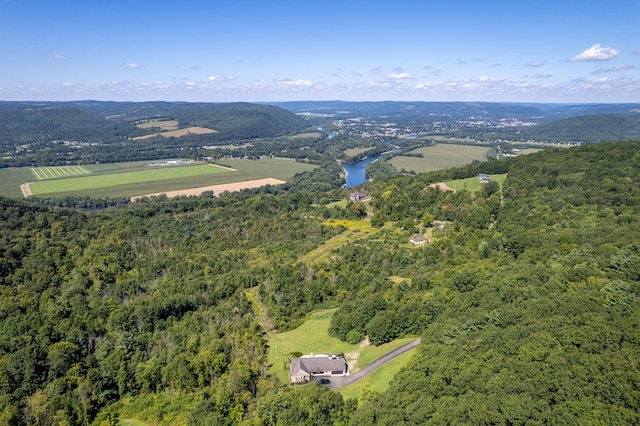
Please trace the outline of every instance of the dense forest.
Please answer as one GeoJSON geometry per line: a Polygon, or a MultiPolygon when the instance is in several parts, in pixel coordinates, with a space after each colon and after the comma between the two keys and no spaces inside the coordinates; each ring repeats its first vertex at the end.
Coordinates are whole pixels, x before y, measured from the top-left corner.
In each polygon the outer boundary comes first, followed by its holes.
{"type": "Polygon", "coordinates": [[[140,419],[153,424],[223,425],[518,424],[639,424],[640,420],[640,142],[618,142],[550,150],[421,175],[395,177],[363,185],[370,202],[328,203],[339,197],[349,199],[346,191],[300,190],[308,185],[265,192],[248,191],[216,198],[197,197],[161,198],[91,212],[0,198],[0,423],[15,425],[117,425],[119,415],[133,405],[140,419]],[[285,387],[271,374],[266,358],[265,320],[276,330],[296,328],[315,308],[337,307],[329,332],[344,341],[359,342],[366,336],[375,345],[409,334],[423,337],[417,354],[382,394],[367,394],[355,402],[321,386],[285,387]],[[310,263],[303,256],[346,230],[329,222],[332,218],[370,221],[373,231],[354,237],[334,249],[328,259],[310,263]],[[482,173],[509,175],[502,188],[493,183],[477,193],[441,191],[431,183],[471,177],[482,173]],[[416,233],[429,235],[429,244],[414,246],[407,240],[416,233]]]}

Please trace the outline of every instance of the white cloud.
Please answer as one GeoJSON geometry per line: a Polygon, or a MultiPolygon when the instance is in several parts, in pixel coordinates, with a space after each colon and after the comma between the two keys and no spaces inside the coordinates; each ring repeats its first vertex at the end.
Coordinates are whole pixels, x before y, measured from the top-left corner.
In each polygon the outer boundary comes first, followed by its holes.
{"type": "Polygon", "coordinates": [[[603,47],[599,44],[594,44],[594,45],[569,60],[570,62],[587,61],[600,61],[609,60],[614,58],[619,55],[619,51],[611,47],[603,47]]]}
{"type": "Polygon", "coordinates": [[[135,63],[127,63],[123,65],[125,68],[134,69],[141,68],[142,66],[142,65],[135,63]]]}
{"type": "Polygon", "coordinates": [[[538,73],[534,74],[528,74],[523,77],[527,78],[531,78],[542,79],[553,77],[552,76],[551,74],[541,73],[538,73]]]}
{"type": "Polygon", "coordinates": [[[632,52],[632,53],[638,55],[640,55],[640,49],[637,49],[632,52]]]}
{"type": "Polygon", "coordinates": [[[283,88],[292,88],[307,87],[311,87],[315,85],[314,81],[309,80],[299,79],[295,80],[286,78],[281,78],[276,80],[277,86],[283,88]]]}
{"type": "Polygon", "coordinates": [[[235,77],[231,76],[225,76],[214,75],[210,76],[206,79],[210,82],[221,82],[232,81],[236,79],[235,77]]]}
{"type": "Polygon", "coordinates": [[[394,80],[413,79],[412,75],[409,74],[405,72],[394,72],[389,74],[385,75],[385,78],[390,80],[394,80]]]}
{"type": "Polygon", "coordinates": [[[68,57],[59,53],[47,53],[46,56],[53,59],[58,60],[65,60],[69,59],[68,57]]]}
{"type": "Polygon", "coordinates": [[[527,67],[540,67],[545,65],[547,63],[543,60],[537,60],[535,61],[530,62],[524,65],[527,67]]]}
{"type": "Polygon", "coordinates": [[[608,73],[613,72],[618,72],[632,70],[636,69],[637,67],[633,65],[618,65],[618,66],[610,68],[596,70],[591,73],[592,74],[596,75],[608,73]]]}

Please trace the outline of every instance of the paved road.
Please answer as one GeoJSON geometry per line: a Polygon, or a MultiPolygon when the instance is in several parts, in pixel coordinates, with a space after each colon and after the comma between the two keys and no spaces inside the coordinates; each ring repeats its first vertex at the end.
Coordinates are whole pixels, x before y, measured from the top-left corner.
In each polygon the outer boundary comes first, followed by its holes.
{"type": "Polygon", "coordinates": [[[419,338],[398,348],[382,356],[363,368],[359,370],[355,373],[347,376],[333,376],[330,378],[331,382],[327,386],[328,388],[333,389],[339,388],[353,383],[364,377],[384,364],[415,347],[421,343],[421,339],[419,338]]]}

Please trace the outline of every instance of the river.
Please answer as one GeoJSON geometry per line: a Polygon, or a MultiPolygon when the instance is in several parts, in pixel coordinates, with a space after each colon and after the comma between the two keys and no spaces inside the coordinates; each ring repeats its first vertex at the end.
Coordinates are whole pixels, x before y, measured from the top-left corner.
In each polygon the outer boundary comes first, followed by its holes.
{"type": "MultiPolygon", "coordinates": [[[[345,187],[348,188],[359,185],[367,181],[366,170],[367,165],[379,159],[383,155],[393,151],[397,151],[399,149],[397,146],[393,146],[391,151],[386,152],[369,157],[352,164],[346,163],[341,164],[347,175],[346,178],[346,183],[345,187]]],[[[390,145],[389,141],[384,144],[390,145]]]]}
{"type": "Polygon", "coordinates": [[[370,157],[368,157],[353,164],[342,163],[342,166],[346,173],[346,188],[348,188],[359,185],[367,181],[366,173],[366,169],[367,165],[375,161],[381,157],[381,154],[370,157]]]}

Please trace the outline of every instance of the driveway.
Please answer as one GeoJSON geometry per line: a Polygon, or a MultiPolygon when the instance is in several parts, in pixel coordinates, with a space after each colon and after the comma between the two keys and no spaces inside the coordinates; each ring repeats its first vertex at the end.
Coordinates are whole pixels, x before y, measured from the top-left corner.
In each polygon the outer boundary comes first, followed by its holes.
{"type": "Polygon", "coordinates": [[[419,338],[415,340],[395,349],[380,357],[365,367],[357,371],[356,373],[345,376],[333,376],[330,378],[331,382],[326,386],[331,389],[336,389],[354,383],[372,372],[384,364],[415,347],[421,343],[421,339],[419,338]]]}

